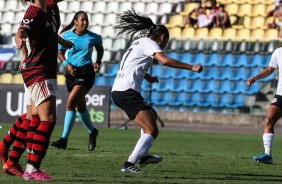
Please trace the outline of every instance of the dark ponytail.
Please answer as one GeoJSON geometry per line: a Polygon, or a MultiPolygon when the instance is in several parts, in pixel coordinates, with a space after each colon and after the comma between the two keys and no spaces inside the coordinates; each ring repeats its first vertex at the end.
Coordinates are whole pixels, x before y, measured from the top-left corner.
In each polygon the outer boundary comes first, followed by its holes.
{"type": "Polygon", "coordinates": [[[74,20],[78,20],[78,17],[82,14],[86,14],[87,16],[86,12],[82,11],[77,11],[79,12],[76,12],[70,24],[69,24],[63,28],[60,32],[60,34],[73,28],[74,26],[74,20]]]}
{"type": "Polygon", "coordinates": [[[34,3],[36,1],[32,0],[20,0],[23,6],[26,6],[27,5],[27,1],[28,2],[34,3]]]}
{"type": "Polygon", "coordinates": [[[167,28],[163,25],[158,25],[154,24],[152,20],[148,17],[139,16],[135,11],[134,9],[125,12],[117,18],[117,26],[115,26],[115,29],[119,29],[118,36],[125,34],[126,36],[130,36],[131,40],[135,34],[139,32],[144,34],[145,33],[146,33],[148,37],[157,38],[160,34],[164,34],[169,40],[169,33],[167,28]]]}

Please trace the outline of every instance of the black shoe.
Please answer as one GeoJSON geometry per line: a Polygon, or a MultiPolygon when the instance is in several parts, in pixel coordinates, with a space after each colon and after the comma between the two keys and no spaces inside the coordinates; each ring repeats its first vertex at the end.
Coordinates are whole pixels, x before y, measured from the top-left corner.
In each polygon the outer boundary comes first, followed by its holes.
{"type": "Polygon", "coordinates": [[[144,165],[151,164],[157,164],[162,161],[163,157],[158,155],[149,155],[145,156],[142,156],[140,159],[138,164],[142,165],[143,163],[144,165]]]}
{"type": "Polygon", "coordinates": [[[60,149],[66,149],[67,145],[67,143],[68,139],[62,138],[60,138],[60,139],[56,141],[51,143],[51,146],[53,146],[60,149]]]}
{"type": "Polygon", "coordinates": [[[89,133],[89,138],[88,149],[89,151],[93,151],[95,149],[96,145],[96,140],[99,132],[95,127],[93,131],[90,135],[89,133]]]}

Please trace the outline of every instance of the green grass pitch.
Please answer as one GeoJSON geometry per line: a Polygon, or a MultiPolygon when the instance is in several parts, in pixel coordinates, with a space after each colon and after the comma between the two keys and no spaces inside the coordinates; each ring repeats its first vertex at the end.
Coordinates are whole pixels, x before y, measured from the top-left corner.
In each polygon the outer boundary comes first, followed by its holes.
{"type": "MultiPolygon", "coordinates": [[[[262,137],[258,134],[211,133],[190,132],[188,131],[162,130],[160,127],[160,133],[151,150],[151,154],[161,154],[164,158],[162,162],[155,165],[148,165],[142,168],[143,173],[139,174],[128,174],[120,172],[123,163],[127,158],[133,149],[140,134],[140,130],[133,128],[126,130],[118,130],[114,128],[101,128],[98,139],[96,150],[92,152],[87,151],[88,134],[83,126],[74,127],[69,139],[68,149],[64,150],[59,150],[50,146],[46,156],[42,164],[42,168],[53,177],[53,181],[48,183],[64,184],[70,183],[120,184],[124,183],[141,184],[190,184],[206,183],[247,184],[266,183],[282,183],[282,136],[276,135],[273,149],[274,165],[259,164],[252,161],[252,156],[263,152],[262,137]]],[[[26,182],[21,177],[11,176],[0,174],[0,183],[4,184],[39,183],[37,182],[26,182]]],[[[56,141],[60,136],[62,132],[62,126],[56,126],[50,141],[56,141]]],[[[0,135],[1,140],[11,125],[5,124],[1,124],[0,135]]],[[[21,164],[25,167],[26,157],[25,152],[21,160],[21,164]]]]}

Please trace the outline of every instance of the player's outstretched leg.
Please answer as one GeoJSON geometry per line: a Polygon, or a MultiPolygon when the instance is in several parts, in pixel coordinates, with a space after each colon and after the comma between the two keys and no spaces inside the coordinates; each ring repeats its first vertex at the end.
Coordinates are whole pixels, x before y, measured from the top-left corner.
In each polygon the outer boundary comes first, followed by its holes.
{"type": "Polygon", "coordinates": [[[2,140],[0,143],[0,158],[3,165],[5,164],[8,158],[8,150],[2,140]]]}

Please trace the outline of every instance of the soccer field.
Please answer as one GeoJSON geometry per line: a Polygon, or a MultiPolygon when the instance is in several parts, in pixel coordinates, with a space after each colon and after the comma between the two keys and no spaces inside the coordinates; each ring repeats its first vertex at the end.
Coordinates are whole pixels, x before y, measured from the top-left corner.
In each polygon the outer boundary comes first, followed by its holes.
{"type": "MultiPolygon", "coordinates": [[[[209,133],[204,133],[184,131],[166,130],[160,130],[159,138],[155,141],[150,154],[161,154],[164,158],[161,163],[154,165],[148,165],[142,168],[143,173],[139,174],[128,174],[120,172],[123,163],[131,152],[139,136],[139,129],[118,130],[113,128],[106,128],[100,129],[96,150],[92,152],[87,151],[88,135],[84,126],[74,127],[70,137],[67,150],[59,150],[50,146],[41,168],[45,170],[53,177],[53,181],[48,183],[56,183],[60,184],[69,183],[94,183],[98,184],[102,183],[109,184],[115,183],[152,184],[158,184],[215,183],[238,184],[242,183],[246,184],[265,183],[282,183],[282,141],[281,136],[276,135],[273,152],[274,160],[274,165],[269,165],[259,164],[252,161],[252,156],[259,154],[263,151],[262,139],[260,134],[209,133]]],[[[3,175],[3,173],[0,178],[0,183],[2,184],[39,183],[37,182],[26,182],[20,177],[3,175]]],[[[50,141],[55,141],[60,137],[62,130],[62,126],[56,126],[50,141]]],[[[0,137],[2,138],[11,125],[4,124],[0,130],[0,137]]],[[[26,154],[20,162],[25,165],[26,154]]]]}

